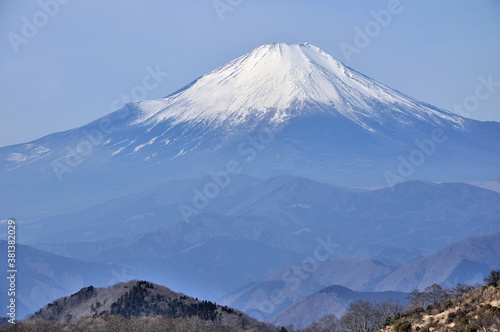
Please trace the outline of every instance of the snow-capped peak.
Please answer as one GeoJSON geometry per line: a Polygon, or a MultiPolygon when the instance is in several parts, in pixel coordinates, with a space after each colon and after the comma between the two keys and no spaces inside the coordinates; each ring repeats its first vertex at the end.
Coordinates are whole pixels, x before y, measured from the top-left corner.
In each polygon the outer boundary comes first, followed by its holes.
{"type": "Polygon", "coordinates": [[[263,45],[200,78],[186,88],[175,94],[160,100],[139,102],[138,106],[143,114],[136,122],[156,123],[168,120],[173,123],[190,122],[205,122],[211,125],[230,124],[238,124],[251,119],[269,119],[271,123],[279,123],[305,112],[327,112],[341,114],[367,128],[363,119],[368,117],[381,122],[380,105],[391,106],[392,112],[405,113],[411,108],[414,116],[421,118],[446,118],[460,124],[460,118],[425,107],[410,98],[375,81],[347,67],[317,47],[310,44],[294,44],[276,43],[263,45]]]}

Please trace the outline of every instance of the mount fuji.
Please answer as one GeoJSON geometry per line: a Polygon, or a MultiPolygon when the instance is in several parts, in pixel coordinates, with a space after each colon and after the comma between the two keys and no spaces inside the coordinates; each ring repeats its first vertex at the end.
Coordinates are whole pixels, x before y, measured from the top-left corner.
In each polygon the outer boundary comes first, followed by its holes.
{"type": "Polygon", "coordinates": [[[159,100],[131,102],[115,112],[82,127],[49,135],[28,143],[0,148],[0,198],[4,204],[0,208],[0,213],[29,220],[78,210],[118,196],[138,191],[163,181],[184,178],[194,178],[231,169],[235,172],[260,177],[290,174],[350,187],[385,186],[411,179],[464,182],[473,181],[494,181],[500,179],[499,160],[500,123],[471,120],[416,100],[357,72],[311,44],[291,44],[277,43],[264,45],[197,79],[185,87],[159,100]]]}
{"type": "Polygon", "coordinates": [[[294,118],[320,114],[345,117],[369,132],[375,132],[369,120],[388,125],[398,124],[405,127],[415,119],[426,121],[433,124],[448,122],[461,129],[463,122],[460,118],[421,104],[402,94],[388,88],[348,68],[315,46],[306,43],[301,45],[276,44],[264,45],[197,80],[182,90],[162,100],[138,103],[138,108],[144,113],[134,122],[155,125],[166,121],[173,125],[184,123],[206,124],[209,128],[247,126],[251,122],[260,123],[264,121],[269,125],[276,125],[294,118]]]}

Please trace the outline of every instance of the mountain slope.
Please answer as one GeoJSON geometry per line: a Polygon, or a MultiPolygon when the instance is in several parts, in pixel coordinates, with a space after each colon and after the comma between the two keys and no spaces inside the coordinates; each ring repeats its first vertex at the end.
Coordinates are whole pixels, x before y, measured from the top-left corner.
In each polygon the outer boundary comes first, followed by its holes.
{"type": "Polygon", "coordinates": [[[477,237],[472,237],[454,244],[443,249],[436,253],[406,265],[398,269],[390,274],[375,287],[376,291],[395,290],[408,292],[415,288],[423,289],[435,283],[440,284],[445,287],[452,286],[458,283],[467,284],[473,284],[482,282],[483,278],[493,269],[500,269],[500,233],[477,237]]]}
{"type": "Polygon", "coordinates": [[[375,303],[390,301],[397,303],[403,306],[407,304],[407,299],[408,293],[396,292],[355,292],[345,287],[334,285],[321,290],[294,304],[267,320],[272,324],[282,326],[288,326],[292,325],[296,329],[302,329],[319,320],[330,313],[340,318],[344,312],[349,308],[349,305],[360,300],[375,303]]]}
{"type": "Polygon", "coordinates": [[[477,237],[472,237],[451,245],[436,253],[410,263],[398,268],[385,265],[378,261],[359,261],[352,259],[332,260],[311,264],[311,256],[307,263],[289,266],[260,282],[248,285],[230,293],[221,299],[222,303],[241,309],[255,317],[261,317],[269,319],[314,293],[333,284],[349,288],[359,292],[367,291],[384,292],[390,291],[409,292],[416,288],[422,290],[433,284],[440,284],[444,287],[451,287],[459,283],[466,284],[480,283],[491,270],[500,268],[500,233],[497,234],[477,237]]]}
{"type": "Polygon", "coordinates": [[[384,331],[392,331],[396,330],[398,326],[424,331],[450,331],[454,330],[485,331],[498,331],[500,328],[500,287],[491,285],[489,286],[474,287],[467,292],[447,298],[433,305],[415,310],[408,310],[400,316],[392,327],[388,326],[384,331]]]}
{"type": "Polygon", "coordinates": [[[243,287],[223,297],[220,301],[226,305],[241,309],[254,317],[269,319],[299,301],[333,284],[361,291],[371,290],[375,283],[391,273],[396,268],[387,266],[375,261],[362,261],[354,259],[344,259],[342,260],[329,260],[315,264],[309,263],[288,266],[280,270],[264,280],[243,287]]]}

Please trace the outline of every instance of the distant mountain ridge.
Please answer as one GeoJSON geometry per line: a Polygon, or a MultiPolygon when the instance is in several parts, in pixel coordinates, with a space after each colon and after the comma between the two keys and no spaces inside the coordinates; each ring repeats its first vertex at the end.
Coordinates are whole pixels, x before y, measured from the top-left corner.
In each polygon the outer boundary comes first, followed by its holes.
{"type": "Polygon", "coordinates": [[[400,292],[355,292],[347,288],[338,285],[334,285],[323,289],[292,305],[267,320],[269,323],[280,326],[288,326],[292,325],[296,329],[302,329],[330,314],[340,317],[346,312],[350,305],[358,301],[369,301],[374,304],[389,301],[402,306],[406,306],[408,302],[407,298],[409,294],[400,292]]]}
{"type": "MultiPolygon", "coordinates": [[[[375,260],[388,268],[398,267],[412,260],[420,258],[471,236],[500,232],[496,217],[500,203],[500,193],[464,184],[437,184],[421,182],[410,182],[396,186],[394,190],[354,191],[291,176],[266,179],[237,177],[198,215],[192,217],[189,223],[183,220],[178,210],[178,205],[193,198],[193,187],[201,187],[206,180],[167,183],[148,190],[103,204],[77,214],[53,217],[24,226],[24,236],[34,247],[60,255],[93,262],[122,264],[125,268],[135,271],[134,277],[168,285],[186,293],[213,300],[247,284],[264,279],[278,270],[313,256],[320,240],[331,245],[330,252],[320,251],[330,259],[348,259],[375,260]],[[197,271],[204,271],[203,277],[197,271]]],[[[353,290],[370,290],[354,286],[353,290]]]]}
{"type": "Polygon", "coordinates": [[[238,308],[255,317],[270,319],[287,308],[315,293],[333,285],[342,285],[338,287],[348,288],[360,292],[364,292],[372,290],[378,280],[381,280],[396,268],[387,266],[375,261],[350,259],[332,259],[313,265],[307,263],[288,266],[281,269],[267,278],[259,282],[249,284],[228,294],[220,299],[221,303],[238,308]]]}
{"type": "Polygon", "coordinates": [[[378,291],[391,290],[404,291],[408,292],[415,288],[423,289],[434,283],[440,284],[445,287],[449,287],[459,283],[471,285],[482,282],[484,277],[488,275],[489,271],[496,269],[500,269],[500,233],[477,237],[472,237],[449,246],[438,252],[408,264],[398,269],[390,274],[374,288],[378,291]]]}
{"type": "MultiPolygon", "coordinates": [[[[452,287],[459,283],[464,284],[472,284],[481,283],[491,270],[500,269],[500,233],[496,234],[469,238],[451,245],[435,253],[398,268],[386,266],[377,261],[331,260],[319,263],[311,273],[308,266],[289,266],[260,282],[248,285],[229,294],[222,299],[223,303],[243,310],[256,317],[262,317],[272,322],[286,325],[286,321],[300,321],[288,312],[295,312],[295,306],[299,306],[299,310],[309,307],[321,307],[325,296],[310,297],[308,301],[302,302],[306,298],[313,294],[317,294],[331,285],[339,285],[340,289],[347,288],[360,292],[410,292],[415,288],[422,290],[434,284],[439,284],[443,287],[452,287]]],[[[315,316],[317,310],[310,314],[315,318],[311,318],[304,314],[298,315],[303,321],[311,322],[320,318],[315,316]]],[[[335,302],[335,309],[341,311],[345,302],[335,302]]]]}

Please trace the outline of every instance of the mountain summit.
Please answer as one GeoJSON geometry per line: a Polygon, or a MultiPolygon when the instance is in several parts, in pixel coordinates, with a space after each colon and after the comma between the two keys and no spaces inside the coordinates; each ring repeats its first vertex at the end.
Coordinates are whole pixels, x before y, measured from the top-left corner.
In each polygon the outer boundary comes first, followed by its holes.
{"type": "Polygon", "coordinates": [[[317,47],[310,44],[294,44],[276,43],[263,45],[196,80],[185,88],[161,100],[140,102],[138,106],[143,113],[136,123],[157,123],[167,120],[173,124],[185,122],[202,122],[214,127],[236,125],[249,121],[264,120],[272,125],[282,123],[294,117],[319,112],[335,115],[341,115],[357,123],[367,130],[374,131],[365,120],[369,118],[378,122],[385,122],[396,118],[404,125],[413,122],[410,118],[423,119],[432,123],[451,122],[459,128],[463,122],[460,117],[422,104],[351,69],[317,47]]]}

